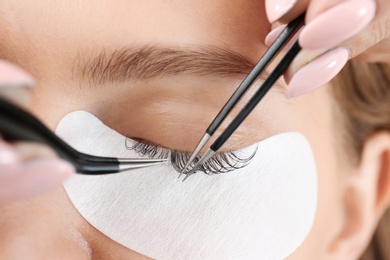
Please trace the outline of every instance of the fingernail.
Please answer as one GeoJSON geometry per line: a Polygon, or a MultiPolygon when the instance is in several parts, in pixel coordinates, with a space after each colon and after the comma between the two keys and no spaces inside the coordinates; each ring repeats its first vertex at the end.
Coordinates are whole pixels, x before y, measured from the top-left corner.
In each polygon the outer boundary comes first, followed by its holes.
{"type": "Polygon", "coordinates": [[[376,9],[376,3],[372,0],[350,0],[337,5],[337,6],[325,12],[307,24],[307,25],[302,31],[300,38],[300,43],[303,48],[308,49],[323,49],[321,48],[329,49],[347,40],[355,35],[366,27],[371,22],[375,15],[376,9]]]}
{"type": "Polygon", "coordinates": [[[286,95],[287,98],[292,98],[300,96],[313,90],[325,84],[335,77],[341,70],[347,62],[349,58],[349,52],[344,48],[340,47],[330,51],[321,56],[304,67],[295,74],[291,80],[287,88],[286,95]]]}
{"type": "Polygon", "coordinates": [[[265,45],[268,47],[270,47],[281,33],[286,27],[288,25],[280,25],[274,29],[266,36],[265,41],[265,45]]]}
{"type": "MultiPolygon", "coordinates": [[[[277,27],[268,34],[265,39],[265,45],[268,47],[270,47],[275,41],[282,32],[286,27],[288,25],[282,25],[278,27],[277,27]]],[[[290,49],[299,37],[301,30],[299,30],[289,41],[284,48],[286,50],[290,49]]]]}
{"type": "Polygon", "coordinates": [[[296,5],[297,0],[266,0],[266,12],[269,22],[271,23],[275,22],[281,18],[296,5]]]}
{"type": "Polygon", "coordinates": [[[3,167],[14,164],[18,162],[18,158],[14,150],[10,145],[2,141],[0,141],[0,172],[3,167]]]}
{"type": "Polygon", "coordinates": [[[0,61],[0,87],[4,86],[5,87],[17,87],[22,86],[33,87],[34,85],[34,80],[31,75],[30,75],[17,66],[7,61],[1,60],[0,61]]]}

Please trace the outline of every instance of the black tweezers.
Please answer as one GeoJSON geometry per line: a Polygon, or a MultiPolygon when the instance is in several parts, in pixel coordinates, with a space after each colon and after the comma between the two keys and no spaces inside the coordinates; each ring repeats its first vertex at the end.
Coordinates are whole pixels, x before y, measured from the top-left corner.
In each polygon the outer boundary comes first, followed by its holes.
{"type": "Polygon", "coordinates": [[[179,176],[186,174],[185,180],[196,172],[199,167],[213,156],[223,145],[248,116],[277,81],[285,72],[291,63],[301,50],[301,47],[298,39],[277,66],[270,74],[268,78],[264,82],[253,96],[240,112],[200,159],[190,170],[188,170],[197,157],[200,152],[225,119],[247,91],[283,48],[288,43],[304,24],[305,14],[299,17],[287,25],[287,26],[271,46],[233,94],[209,126],[206,132],[193,152],[189,160],[186,164],[179,176]]]}
{"type": "Polygon", "coordinates": [[[79,152],[70,146],[57,136],[35,117],[29,113],[5,99],[0,97],[0,133],[6,141],[28,141],[40,143],[48,146],[55,150],[58,156],[70,162],[76,169],[77,173],[91,175],[96,175],[116,173],[129,170],[158,165],[167,162],[167,159],[153,159],[135,158],[123,159],[111,157],[104,157],[94,156],[79,152]]]}

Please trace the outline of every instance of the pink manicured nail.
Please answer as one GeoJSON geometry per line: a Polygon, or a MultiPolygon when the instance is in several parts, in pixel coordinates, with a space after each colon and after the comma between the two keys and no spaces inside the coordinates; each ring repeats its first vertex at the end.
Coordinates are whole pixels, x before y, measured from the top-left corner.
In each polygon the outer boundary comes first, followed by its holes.
{"type": "Polygon", "coordinates": [[[325,84],[335,77],[341,70],[347,62],[349,58],[349,52],[344,48],[339,47],[339,48],[332,50],[321,56],[307,65],[297,72],[291,80],[287,88],[286,95],[287,98],[292,98],[300,96],[317,88],[325,84]]]}
{"type": "Polygon", "coordinates": [[[303,48],[308,49],[328,49],[338,45],[352,37],[362,30],[371,22],[375,15],[376,9],[376,3],[372,0],[351,0],[341,3],[325,12],[307,24],[307,25],[303,30],[300,36],[300,43],[303,48]]]}
{"type": "Polygon", "coordinates": [[[53,160],[45,160],[30,162],[25,165],[21,165],[15,173],[2,180],[0,192],[0,202],[9,202],[24,198],[28,198],[50,190],[58,186],[74,172],[74,168],[68,163],[58,160],[51,159],[53,160]]]}
{"type": "Polygon", "coordinates": [[[31,75],[30,75],[17,66],[9,62],[2,60],[0,60],[0,87],[3,86],[25,86],[32,87],[34,84],[34,80],[31,75]]]}
{"type": "Polygon", "coordinates": [[[280,25],[274,29],[266,36],[265,41],[265,45],[268,47],[270,47],[281,33],[286,27],[288,25],[280,25]]]}
{"type": "MultiPolygon", "coordinates": [[[[288,25],[282,25],[278,27],[277,27],[268,34],[265,39],[265,45],[268,47],[270,47],[286,27],[288,25]]],[[[301,30],[299,32],[294,35],[286,45],[284,48],[286,49],[290,49],[294,43],[295,43],[298,38],[300,34],[301,30]]]]}
{"type": "Polygon", "coordinates": [[[7,166],[12,165],[18,163],[19,159],[14,150],[10,145],[0,140],[0,174],[2,173],[2,169],[7,166]]]}
{"type": "Polygon", "coordinates": [[[298,0],[266,0],[265,4],[266,6],[266,12],[269,22],[272,23],[278,20],[291,10],[295,5],[297,1],[298,0]]]}

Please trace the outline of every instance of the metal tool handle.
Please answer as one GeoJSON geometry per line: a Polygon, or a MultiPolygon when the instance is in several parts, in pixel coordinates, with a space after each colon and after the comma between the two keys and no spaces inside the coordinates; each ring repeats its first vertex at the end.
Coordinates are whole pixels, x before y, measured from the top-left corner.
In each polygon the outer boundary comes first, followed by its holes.
{"type": "Polygon", "coordinates": [[[103,157],[93,156],[79,152],[74,149],[57,136],[40,121],[32,115],[3,98],[0,98],[0,132],[4,139],[8,141],[27,141],[34,142],[46,145],[50,147],[62,158],[73,164],[79,173],[95,174],[99,174],[119,172],[119,163],[117,158],[103,157]]]}

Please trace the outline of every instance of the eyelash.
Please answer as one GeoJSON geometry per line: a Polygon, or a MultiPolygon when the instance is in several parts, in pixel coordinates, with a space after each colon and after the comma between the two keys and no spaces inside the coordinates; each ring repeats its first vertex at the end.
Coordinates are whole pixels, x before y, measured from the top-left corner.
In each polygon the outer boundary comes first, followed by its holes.
{"type": "MultiPolygon", "coordinates": [[[[134,144],[129,145],[128,142],[129,139],[127,137],[125,145],[128,150],[133,150],[141,156],[147,156],[153,159],[165,159],[170,158],[171,163],[174,168],[177,172],[181,172],[184,167],[186,163],[189,159],[191,154],[187,152],[183,152],[161,147],[156,145],[148,144],[141,141],[134,141],[134,144]]],[[[200,167],[199,170],[209,175],[229,172],[246,167],[251,161],[257,152],[257,147],[253,153],[241,159],[234,151],[225,152],[216,154],[200,167]]],[[[192,165],[193,166],[202,156],[197,156],[192,165]]]]}

